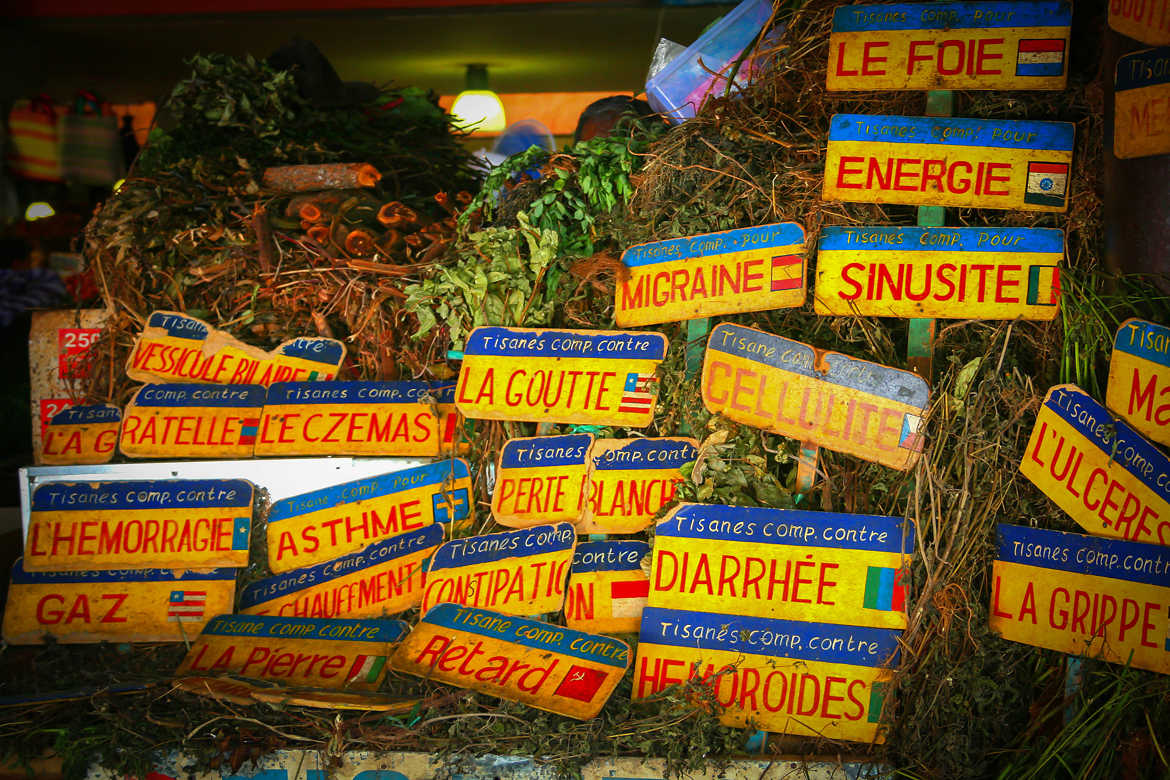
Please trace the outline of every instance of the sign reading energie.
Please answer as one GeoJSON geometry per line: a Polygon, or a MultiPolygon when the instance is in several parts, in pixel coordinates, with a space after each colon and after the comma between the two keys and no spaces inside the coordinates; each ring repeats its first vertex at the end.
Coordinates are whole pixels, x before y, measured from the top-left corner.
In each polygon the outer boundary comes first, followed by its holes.
{"type": "Polygon", "coordinates": [[[1129,319],[1122,323],[1115,337],[1111,358],[1106,397],[1107,406],[1128,421],[1140,432],[1156,442],[1170,445],[1170,328],[1140,319],[1129,319]]]}

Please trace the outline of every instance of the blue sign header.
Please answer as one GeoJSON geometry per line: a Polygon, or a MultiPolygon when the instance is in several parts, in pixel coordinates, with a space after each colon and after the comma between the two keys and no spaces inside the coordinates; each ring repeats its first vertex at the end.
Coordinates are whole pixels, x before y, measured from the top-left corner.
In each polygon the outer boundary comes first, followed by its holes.
{"type": "Polygon", "coordinates": [[[1072,152],[1075,126],[1071,123],[1058,122],[1007,120],[987,120],[952,118],[843,114],[838,114],[831,117],[829,141],[847,141],[1022,149],[1072,152]]]}
{"type": "Polygon", "coordinates": [[[593,434],[583,433],[518,439],[511,439],[505,442],[501,454],[500,468],[530,468],[581,465],[586,464],[586,455],[594,439],[593,434]]]}
{"type": "Polygon", "coordinates": [[[475,328],[468,337],[464,352],[465,356],[533,357],[611,359],[642,359],[660,361],[666,356],[667,338],[661,333],[641,331],[604,332],[584,330],[551,330],[517,329],[491,326],[475,328]]]}
{"type": "Polygon", "coordinates": [[[98,510],[147,510],[201,508],[228,508],[251,507],[254,487],[249,482],[241,480],[159,480],[148,481],[81,483],[48,483],[38,486],[33,493],[30,511],[69,511],[90,512],[98,510]]]}
{"type": "Polygon", "coordinates": [[[998,551],[997,559],[1001,561],[1048,569],[1119,579],[1162,587],[1170,587],[1170,548],[1159,545],[1004,524],[997,524],[998,551]]]}
{"type": "Polygon", "coordinates": [[[432,559],[431,570],[462,567],[516,558],[533,556],[572,549],[576,540],[575,530],[570,523],[558,523],[499,533],[469,537],[448,541],[438,549],[432,559]]]}

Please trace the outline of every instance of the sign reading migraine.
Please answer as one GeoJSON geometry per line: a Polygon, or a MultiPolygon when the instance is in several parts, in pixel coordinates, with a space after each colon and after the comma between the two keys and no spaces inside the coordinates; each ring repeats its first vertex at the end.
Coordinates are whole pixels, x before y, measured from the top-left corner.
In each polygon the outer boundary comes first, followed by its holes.
{"type": "Polygon", "coordinates": [[[108,463],[115,453],[123,413],[118,407],[110,405],[84,405],[65,408],[52,416],[44,427],[41,445],[41,463],[48,465],[90,465],[108,463]]]}
{"type": "Polygon", "coordinates": [[[127,405],[119,442],[122,453],[130,457],[165,458],[217,458],[234,459],[251,458],[266,394],[265,388],[259,385],[216,385],[158,384],[141,387],[127,405]]]}
{"type": "Polygon", "coordinates": [[[492,498],[492,515],[497,522],[508,527],[521,528],[561,521],[576,522],[581,518],[588,468],[587,456],[595,440],[591,433],[513,439],[506,441],[501,451],[492,498]]]}
{"type": "Polygon", "coordinates": [[[1116,334],[1111,356],[1106,398],[1107,406],[1126,420],[1138,431],[1150,439],[1165,445],[1170,445],[1170,328],[1140,319],[1129,319],[1122,323],[1116,334]]]}

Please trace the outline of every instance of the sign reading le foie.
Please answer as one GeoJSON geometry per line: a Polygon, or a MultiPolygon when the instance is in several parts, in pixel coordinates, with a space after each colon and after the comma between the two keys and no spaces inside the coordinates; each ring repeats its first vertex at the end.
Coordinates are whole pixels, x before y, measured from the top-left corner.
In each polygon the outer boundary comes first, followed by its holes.
{"type": "Polygon", "coordinates": [[[1054,122],[840,114],[832,116],[825,169],[823,197],[827,200],[1062,212],[1066,210],[1073,149],[1074,124],[1054,122]]]}
{"type": "Polygon", "coordinates": [[[520,618],[480,609],[445,603],[430,609],[396,650],[391,663],[398,670],[582,720],[596,717],[625,673],[630,661],[628,644],[616,639],[585,633],[527,618],[520,618]]]}
{"type": "Polygon", "coordinates": [[[261,385],[217,385],[161,384],[141,387],[127,406],[119,443],[123,454],[132,457],[178,458],[251,458],[266,391],[261,385]]]}
{"type": "Polygon", "coordinates": [[[707,409],[741,423],[907,471],[917,462],[923,449],[922,420],[929,403],[929,386],[919,375],[833,352],[821,352],[810,346],[740,325],[721,323],[709,335],[702,373],[702,398],[707,409]]]}
{"type": "Polygon", "coordinates": [[[111,405],[70,406],[58,412],[49,419],[43,432],[40,462],[49,465],[87,465],[108,463],[115,453],[122,417],[121,409],[111,405]]]}
{"type": "Polygon", "coordinates": [[[1122,56],[1117,61],[1114,92],[1115,97],[1114,154],[1119,158],[1135,158],[1170,153],[1170,47],[1136,52],[1122,56]]]}
{"type": "Polygon", "coordinates": [[[1147,437],[1162,444],[1170,445],[1170,328],[1143,320],[1129,319],[1122,323],[1115,337],[1111,358],[1105,404],[1114,412],[1120,415],[1147,437]]]}
{"type": "Polygon", "coordinates": [[[656,396],[653,390],[656,368],[666,355],[667,340],[663,334],[653,332],[525,329],[493,327],[474,328],[467,340],[456,392],[456,406],[467,418],[644,427],[652,422],[656,396]]]}
{"type": "Polygon", "coordinates": [[[805,300],[804,229],[796,223],[780,223],[649,243],[628,248],[622,254],[623,265],[616,288],[615,316],[618,327],[631,327],[711,316],[802,306],[805,300]]]}
{"type": "Polygon", "coordinates": [[[831,34],[827,84],[828,90],[1063,89],[1066,83],[1072,4],[1061,0],[1043,0],[1039,2],[961,2],[842,6],[835,10],[831,34]]]}

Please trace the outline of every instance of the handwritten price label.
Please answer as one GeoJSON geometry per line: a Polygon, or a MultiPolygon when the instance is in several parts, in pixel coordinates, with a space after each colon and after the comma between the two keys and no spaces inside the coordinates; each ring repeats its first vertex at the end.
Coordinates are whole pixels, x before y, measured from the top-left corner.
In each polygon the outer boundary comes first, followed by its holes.
{"type": "Polygon", "coordinates": [[[92,328],[64,328],[58,330],[58,349],[59,375],[61,379],[82,379],[88,377],[89,367],[85,360],[85,356],[92,344],[96,341],[102,329],[92,328]]]}

